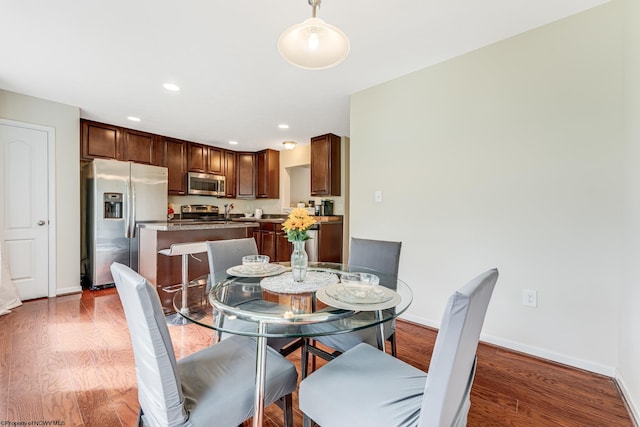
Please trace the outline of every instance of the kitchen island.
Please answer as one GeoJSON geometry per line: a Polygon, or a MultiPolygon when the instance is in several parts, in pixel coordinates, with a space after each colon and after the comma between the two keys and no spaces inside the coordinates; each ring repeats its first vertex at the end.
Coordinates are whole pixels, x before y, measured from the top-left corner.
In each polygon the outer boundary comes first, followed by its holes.
{"type": "MultiPolygon", "coordinates": [[[[260,225],[256,222],[218,221],[172,221],[157,223],[146,223],[138,224],[139,240],[139,263],[138,272],[156,287],[166,314],[174,312],[173,303],[173,293],[167,292],[165,288],[181,283],[182,259],[178,256],[171,257],[159,254],[160,250],[167,249],[174,243],[196,242],[254,237],[254,230],[259,230],[260,225]]],[[[207,253],[201,253],[189,258],[189,281],[209,273],[209,267],[207,253]]]]}
{"type": "MultiPolygon", "coordinates": [[[[260,254],[269,255],[272,262],[285,262],[290,260],[292,249],[281,226],[286,219],[286,215],[266,215],[260,219],[249,217],[234,217],[227,221],[219,218],[207,221],[191,220],[177,220],[165,222],[152,222],[138,224],[139,242],[139,263],[138,272],[156,287],[166,315],[174,312],[172,292],[167,292],[167,288],[181,283],[182,261],[180,256],[167,256],[158,253],[162,250],[170,248],[172,244],[179,243],[224,240],[251,237],[255,239],[260,254]]],[[[343,220],[342,216],[315,216],[318,226],[312,233],[313,239],[307,242],[309,246],[307,250],[311,261],[342,262],[343,220]]],[[[188,272],[189,281],[210,273],[207,254],[203,253],[189,257],[188,272]]]]}

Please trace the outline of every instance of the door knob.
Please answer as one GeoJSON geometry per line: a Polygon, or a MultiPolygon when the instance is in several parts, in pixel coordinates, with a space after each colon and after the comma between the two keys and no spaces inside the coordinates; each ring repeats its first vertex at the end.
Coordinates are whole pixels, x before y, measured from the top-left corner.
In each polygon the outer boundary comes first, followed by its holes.
{"type": "Polygon", "coordinates": [[[46,221],[44,220],[39,220],[37,224],[40,226],[42,226],[46,224],[46,221]]]}

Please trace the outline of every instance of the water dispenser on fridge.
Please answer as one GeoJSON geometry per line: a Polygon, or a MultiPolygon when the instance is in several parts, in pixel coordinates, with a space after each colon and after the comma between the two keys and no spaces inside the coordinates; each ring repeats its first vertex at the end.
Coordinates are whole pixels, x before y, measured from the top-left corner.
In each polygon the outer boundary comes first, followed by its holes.
{"type": "Polygon", "coordinates": [[[123,210],[122,208],[123,200],[122,193],[104,193],[104,219],[122,219],[122,214],[123,210]]]}

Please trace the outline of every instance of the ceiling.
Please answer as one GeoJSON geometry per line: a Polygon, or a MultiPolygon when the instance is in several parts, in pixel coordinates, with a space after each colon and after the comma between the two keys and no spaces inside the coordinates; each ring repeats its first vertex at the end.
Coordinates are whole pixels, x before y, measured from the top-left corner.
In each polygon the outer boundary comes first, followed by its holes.
{"type": "Polygon", "coordinates": [[[311,9],[306,0],[212,0],[206,1],[132,0],[0,0],[0,88],[79,107],[80,117],[206,144],[228,147],[228,140],[238,141],[237,150],[281,149],[285,139],[307,144],[310,137],[330,132],[349,136],[349,97],[354,93],[606,2],[606,0],[400,0],[376,1],[352,0],[323,0],[317,16],[343,30],[351,40],[351,55],[335,68],[319,71],[301,70],[289,64],[278,54],[277,41],[282,30],[311,16],[311,9]],[[176,83],[182,89],[176,93],[162,89],[165,82],[176,83]],[[138,124],[127,120],[128,115],[142,118],[138,124]],[[288,124],[290,129],[278,129],[280,123],[288,124]]]}

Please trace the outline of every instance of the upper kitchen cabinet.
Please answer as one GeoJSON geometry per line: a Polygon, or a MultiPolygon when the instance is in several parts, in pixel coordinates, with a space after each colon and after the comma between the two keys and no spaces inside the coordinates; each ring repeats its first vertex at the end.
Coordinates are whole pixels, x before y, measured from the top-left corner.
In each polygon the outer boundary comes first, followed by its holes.
{"type": "Polygon", "coordinates": [[[85,120],[81,120],[81,159],[89,161],[95,158],[105,158],[154,165],[161,165],[163,152],[161,138],[157,135],[111,125],[85,120]]]}
{"type": "Polygon", "coordinates": [[[255,153],[249,152],[238,152],[236,156],[236,166],[237,170],[236,179],[236,197],[240,199],[254,199],[256,196],[256,172],[255,161],[256,157],[255,153]]]}
{"type": "Polygon", "coordinates": [[[310,150],[311,164],[311,196],[341,196],[341,139],[337,135],[331,134],[327,134],[311,138],[310,150]]]}
{"type": "Polygon", "coordinates": [[[280,153],[277,151],[268,149],[256,153],[257,173],[256,180],[256,198],[262,198],[279,199],[279,176],[280,172],[279,163],[279,157],[280,153]]]}
{"type": "Polygon", "coordinates": [[[237,171],[236,164],[236,153],[232,151],[226,151],[225,149],[223,157],[224,159],[225,181],[225,197],[230,198],[236,198],[236,175],[237,171]]]}
{"type": "Polygon", "coordinates": [[[122,152],[122,156],[121,160],[144,164],[160,166],[162,162],[163,151],[161,137],[153,134],[127,129],[122,129],[123,139],[122,152]]]}
{"type": "Polygon", "coordinates": [[[122,133],[120,127],[89,121],[85,120],[81,120],[81,159],[89,161],[95,158],[104,158],[120,160],[122,158],[121,148],[122,142],[121,143],[122,133]]]}
{"type": "Polygon", "coordinates": [[[215,147],[208,147],[208,162],[207,173],[218,175],[225,175],[225,160],[224,156],[225,150],[215,147]]]}
{"type": "Polygon", "coordinates": [[[188,143],[188,171],[195,172],[206,173],[218,175],[224,175],[224,150],[216,147],[212,147],[195,143],[188,143]]]}
{"type": "Polygon", "coordinates": [[[167,138],[163,138],[164,154],[164,164],[168,169],[168,193],[174,195],[186,195],[187,154],[187,147],[188,143],[183,141],[167,138]]]}
{"type": "Polygon", "coordinates": [[[188,171],[195,172],[206,173],[208,164],[208,147],[203,145],[189,142],[187,146],[188,171]]]}

